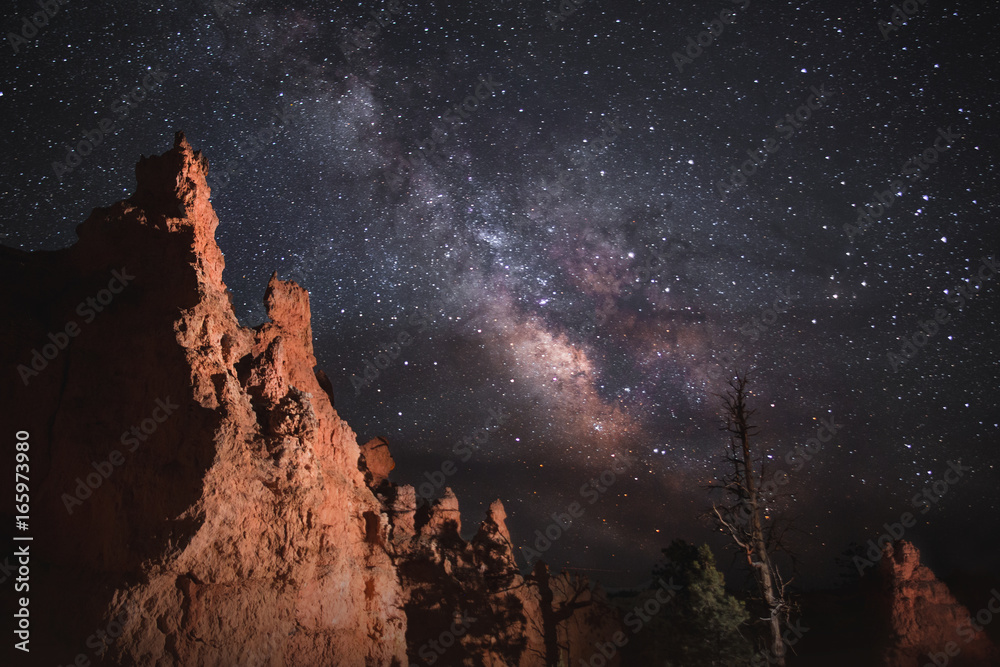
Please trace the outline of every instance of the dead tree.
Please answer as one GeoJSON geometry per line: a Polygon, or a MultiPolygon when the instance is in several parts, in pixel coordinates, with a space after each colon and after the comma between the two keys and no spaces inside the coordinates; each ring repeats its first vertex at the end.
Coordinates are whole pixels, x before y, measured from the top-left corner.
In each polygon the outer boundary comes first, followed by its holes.
{"type": "Polygon", "coordinates": [[[760,491],[760,470],[755,461],[750,441],[759,431],[750,421],[755,412],[747,407],[749,375],[737,371],[728,383],[730,389],[724,394],[718,394],[725,408],[725,425],[722,429],[730,433],[730,445],[725,460],[733,466],[732,472],[719,477],[719,483],[709,484],[710,488],[721,489],[724,493],[724,501],[717,503],[713,502],[711,516],[717,526],[731,538],[739,550],[744,553],[768,613],[762,620],[767,622],[769,633],[769,651],[780,666],[785,665],[782,631],[787,624],[790,609],[786,597],[786,588],[790,582],[784,582],[774,560],[762,519],[763,503],[760,491]]]}

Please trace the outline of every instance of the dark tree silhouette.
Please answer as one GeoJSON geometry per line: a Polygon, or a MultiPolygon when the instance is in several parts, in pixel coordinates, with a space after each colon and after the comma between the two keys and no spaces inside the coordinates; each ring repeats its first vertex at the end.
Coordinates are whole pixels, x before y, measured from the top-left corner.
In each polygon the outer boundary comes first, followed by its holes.
{"type": "Polygon", "coordinates": [[[571,592],[568,598],[558,603],[555,602],[555,592],[552,586],[552,580],[548,565],[538,559],[526,581],[537,586],[540,598],[541,618],[542,627],[537,629],[543,638],[544,651],[542,656],[545,665],[553,667],[564,664],[561,660],[564,650],[568,655],[569,647],[559,642],[558,635],[559,624],[571,618],[577,610],[589,607],[593,604],[589,583],[585,577],[569,577],[571,592]]]}
{"type": "Polygon", "coordinates": [[[762,620],[767,623],[769,637],[768,650],[778,666],[785,666],[785,649],[782,639],[782,631],[788,624],[790,608],[786,593],[789,582],[784,581],[773,557],[775,534],[764,527],[762,517],[764,502],[760,490],[760,465],[751,448],[751,438],[759,434],[759,430],[750,422],[756,410],[749,409],[747,404],[749,373],[737,370],[728,382],[730,389],[724,394],[718,394],[725,408],[723,429],[730,434],[730,445],[725,460],[732,465],[732,471],[721,475],[718,483],[709,484],[710,488],[724,491],[724,499],[712,505],[711,516],[718,527],[729,536],[737,547],[745,556],[768,614],[762,620]]]}
{"type": "Polygon", "coordinates": [[[725,592],[724,576],[716,567],[714,555],[708,545],[695,546],[682,540],[674,540],[668,548],[663,549],[664,562],[653,570],[654,580],[661,585],[664,580],[681,587],[675,596],[648,626],[649,631],[643,639],[648,646],[643,664],[681,665],[691,667],[745,664],[752,654],[752,644],[740,634],[739,628],[750,618],[743,603],[725,592]]]}

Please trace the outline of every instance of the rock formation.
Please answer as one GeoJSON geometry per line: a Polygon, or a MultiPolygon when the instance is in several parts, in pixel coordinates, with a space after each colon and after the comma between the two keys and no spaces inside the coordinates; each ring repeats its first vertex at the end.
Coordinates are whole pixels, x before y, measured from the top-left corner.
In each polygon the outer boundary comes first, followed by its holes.
{"type": "MultiPolygon", "coordinates": [[[[558,605],[571,601],[593,615],[601,603],[585,583],[568,576],[522,576],[515,562],[502,505],[494,502],[474,538],[462,539],[458,501],[450,491],[429,507],[417,508],[413,487],[395,485],[386,478],[393,467],[386,440],[376,439],[359,448],[355,433],[335,412],[330,379],[315,370],[308,293],[297,285],[272,276],[264,296],[269,321],[253,329],[238,324],[223,277],[224,259],[213,237],[218,222],[209,200],[208,161],[179,134],[167,154],[140,159],[134,196],[93,213],[78,228],[79,242],[63,251],[28,253],[0,246],[1,306],[9,325],[0,332],[0,356],[18,390],[3,397],[8,433],[30,433],[32,659],[40,664],[390,666],[422,662],[432,640],[444,649],[436,664],[544,666],[545,631],[558,632],[557,643],[590,642],[587,619],[558,605]]],[[[608,610],[601,631],[616,623],[608,610]]]]}
{"type": "MultiPolygon", "coordinates": [[[[387,539],[400,573],[407,619],[407,640],[411,664],[482,665],[493,667],[540,667],[589,660],[597,642],[605,642],[622,627],[618,615],[599,589],[593,589],[585,578],[566,573],[553,576],[541,561],[526,577],[518,568],[502,502],[494,501],[472,538],[463,539],[459,501],[449,487],[440,498],[419,507],[414,487],[383,481],[376,475],[371,482],[389,517],[390,529],[387,539]]],[[[394,464],[382,443],[363,448],[361,469],[391,470],[394,464]]],[[[618,656],[604,664],[617,667],[618,656]]]]}
{"type": "Polygon", "coordinates": [[[173,149],[161,156],[141,159],[136,169],[137,190],[130,199],[95,211],[78,228],[79,242],[64,251],[30,254],[4,248],[0,263],[5,285],[18,285],[2,295],[4,312],[11,318],[1,346],[6,368],[17,369],[26,386],[6,401],[17,428],[31,433],[35,565],[41,574],[32,582],[38,620],[32,656],[69,665],[79,653],[96,662],[105,641],[92,635],[120,616],[123,630],[105,649],[108,663],[127,665],[405,665],[405,621],[400,605],[402,592],[391,558],[373,536],[387,521],[357,466],[360,451],[353,431],[340,419],[315,374],[308,294],[295,284],[272,278],[264,298],[270,321],[253,330],[238,325],[222,275],[225,262],[213,237],[218,221],[209,202],[206,159],[178,133],[173,149]],[[43,348],[65,331],[75,332],[64,349],[43,348]]]}
{"type": "Polygon", "coordinates": [[[979,666],[1000,664],[1000,654],[984,632],[977,632],[970,621],[970,612],[954,598],[947,586],[938,580],[930,569],[922,564],[919,551],[911,542],[898,541],[886,546],[879,564],[880,599],[887,622],[889,634],[888,645],[883,653],[883,664],[887,667],[919,667],[930,662],[929,654],[939,655],[939,664],[979,666]]]}
{"type": "Polygon", "coordinates": [[[386,481],[390,472],[394,469],[395,463],[390,454],[387,440],[377,436],[361,447],[361,456],[359,460],[359,467],[365,475],[366,484],[372,489],[376,489],[386,481]]]}

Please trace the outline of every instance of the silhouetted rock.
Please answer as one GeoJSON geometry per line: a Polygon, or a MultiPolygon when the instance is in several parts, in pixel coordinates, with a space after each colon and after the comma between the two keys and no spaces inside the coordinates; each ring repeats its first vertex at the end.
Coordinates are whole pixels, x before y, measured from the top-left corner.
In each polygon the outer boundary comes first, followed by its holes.
{"type": "MultiPolygon", "coordinates": [[[[590,659],[597,642],[607,642],[622,627],[618,612],[609,604],[600,589],[594,589],[586,579],[566,573],[549,577],[546,565],[538,563],[546,575],[523,575],[517,563],[502,502],[494,500],[471,540],[462,538],[462,521],[458,499],[449,487],[440,498],[417,508],[415,488],[389,482],[378,487],[391,523],[391,542],[404,594],[404,607],[407,617],[407,642],[411,664],[484,665],[519,667],[546,667],[564,660],[590,659]]],[[[619,664],[617,656],[605,664],[613,667],[619,664]]]]}

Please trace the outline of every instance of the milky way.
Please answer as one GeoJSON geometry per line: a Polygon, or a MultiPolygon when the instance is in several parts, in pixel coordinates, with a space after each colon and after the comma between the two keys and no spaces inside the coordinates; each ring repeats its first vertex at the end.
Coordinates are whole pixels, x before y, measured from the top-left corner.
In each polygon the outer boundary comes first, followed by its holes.
{"type": "MultiPolygon", "coordinates": [[[[29,250],[65,248],[90,209],[129,196],[138,155],[164,152],[179,128],[208,159],[228,283],[242,322],[259,325],[263,290],[272,270],[310,289],[318,363],[333,379],[337,408],[362,438],[386,436],[398,463],[394,480],[417,484],[499,405],[512,415],[450,480],[471,526],[494,497],[503,499],[519,546],[621,455],[637,462],[545,556],[554,564],[591,568],[609,582],[641,579],[672,537],[722,544],[699,517],[725,446],[717,397],[733,362],[755,368],[753,397],[772,471],[830,417],[842,426],[833,441],[798,471],[773,509],[799,516],[798,548],[814,581],[832,572],[832,558],[852,541],[864,543],[911,505],[911,497],[958,458],[975,471],[912,529],[912,537],[940,568],[997,569],[998,362],[994,343],[1000,282],[972,285],[983,258],[997,253],[995,26],[998,12],[970,2],[926,3],[897,27],[891,3],[799,4],[720,0],[717,4],[580,2],[502,2],[465,5],[362,2],[345,7],[231,0],[160,8],[121,2],[64,6],[32,40],[8,43],[2,62],[4,243],[29,250]],[[951,315],[903,364],[895,359],[940,307],[951,315]],[[115,125],[69,172],[71,150],[107,118],[115,125]],[[960,286],[969,292],[961,310],[949,300],[960,286]]],[[[35,8],[25,3],[4,20],[11,31],[35,8]]]]}

